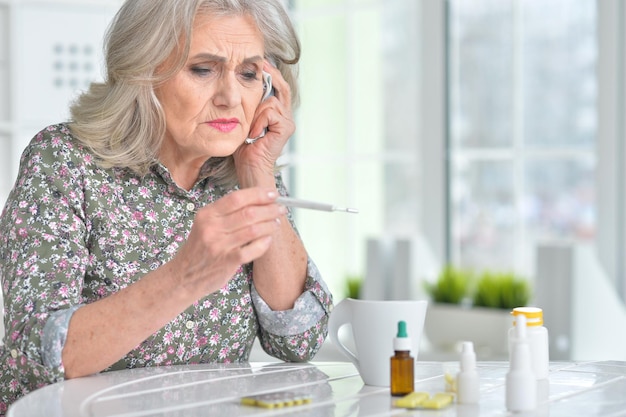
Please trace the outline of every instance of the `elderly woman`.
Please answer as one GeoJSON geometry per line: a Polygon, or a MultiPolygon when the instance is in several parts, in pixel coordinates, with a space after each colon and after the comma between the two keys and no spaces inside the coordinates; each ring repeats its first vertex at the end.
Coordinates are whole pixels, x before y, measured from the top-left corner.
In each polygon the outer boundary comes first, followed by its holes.
{"type": "Polygon", "coordinates": [[[3,413],[11,402],[34,389],[53,382],[109,370],[158,365],[247,361],[256,336],[267,353],[285,361],[306,361],[313,357],[324,341],[332,297],[302,245],[287,209],[276,203],[277,196],[287,193],[275,163],[294,128],[292,108],[297,100],[296,67],[301,52],[294,30],[278,0],[127,0],[116,16],[106,38],[106,81],[93,86],[72,105],[70,123],[49,126],[36,135],[23,154],[19,175],[0,220],[0,267],[5,304],[6,335],[0,357],[0,409],[3,413]],[[272,78],[273,94],[264,100],[264,71],[272,78]]]}

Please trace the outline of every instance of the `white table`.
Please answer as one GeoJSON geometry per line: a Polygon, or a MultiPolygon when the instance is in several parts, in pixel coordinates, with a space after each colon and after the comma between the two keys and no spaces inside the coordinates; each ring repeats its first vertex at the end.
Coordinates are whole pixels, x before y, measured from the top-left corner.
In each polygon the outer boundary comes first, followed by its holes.
{"type": "MultiPolygon", "coordinates": [[[[105,373],[94,376],[66,381],[37,390],[16,402],[9,410],[8,417],[42,416],[53,417],[122,416],[126,417],[151,416],[203,416],[256,416],[277,415],[310,416],[389,416],[393,415],[439,417],[506,416],[504,378],[509,366],[506,362],[479,362],[481,400],[478,407],[463,406],[454,404],[442,410],[408,410],[393,408],[388,388],[364,386],[353,364],[340,362],[298,364],[260,363],[229,365],[204,365],[148,368],[105,373]],[[267,409],[241,405],[239,400],[245,395],[281,391],[286,389],[310,393],[313,398],[311,404],[277,409],[267,409]]],[[[549,386],[544,386],[544,400],[534,413],[517,415],[562,417],[583,416],[626,416],[626,362],[605,362],[552,363],[549,386]]],[[[443,364],[435,362],[417,362],[415,391],[440,392],[444,390],[443,364]]]]}

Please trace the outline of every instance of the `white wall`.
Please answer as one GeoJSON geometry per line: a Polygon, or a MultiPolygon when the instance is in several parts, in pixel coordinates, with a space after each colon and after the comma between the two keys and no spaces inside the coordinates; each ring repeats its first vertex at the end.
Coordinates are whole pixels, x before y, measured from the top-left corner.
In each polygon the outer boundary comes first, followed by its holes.
{"type": "Polygon", "coordinates": [[[102,38],[107,26],[120,4],[121,0],[18,0],[0,0],[0,150],[0,204],[3,205],[17,173],[19,157],[28,141],[46,125],[67,120],[69,103],[76,93],[86,88],[90,82],[102,78],[102,38]]]}
{"type": "Polygon", "coordinates": [[[537,262],[536,305],[544,310],[544,322],[549,331],[550,341],[550,355],[552,360],[572,359],[577,360],[626,360],[626,334],[623,330],[626,326],[626,308],[614,289],[611,281],[599,261],[593,246],[572,244],[567,242],[546,242],[538,247],[537,262]]]}

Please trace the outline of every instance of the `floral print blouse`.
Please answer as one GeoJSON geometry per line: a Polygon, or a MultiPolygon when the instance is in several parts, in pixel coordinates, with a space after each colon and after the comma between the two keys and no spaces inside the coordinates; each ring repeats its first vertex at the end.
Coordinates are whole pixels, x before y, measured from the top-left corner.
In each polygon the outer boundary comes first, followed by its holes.
{"type": "MultiPolygon", "coordinates": [[[[164,165],[156,163],[148,175],[141,177],[126,169],[116,168],[105,169],[98,166],[93,155],[73,136],[66,124],[48,126],[35,136],[23,154],[16,184],[8,199],[0,220],[0,273],[4,298],[6,335],[0,353],[0,414],[4,414],[11,403],[32,390],[63,379],[64,371],[61,355],[71,314],[80,307],[108,296],[140,279],[144,275],[169,261],[187,238],[197,209],[218,199],[229,191],[213,184],[210,178],[200,178],[190,191],[177,187],[164,165]]],[[[292,311],[272,311],[252,286],[252,264],[242,265],[226,286],[192,304],[175,319],[143,342],[107,370],[161,365],[247,361],[257,335],[264,350],[272,356],[287,361],[305,361],[311,359],[322,345],[327,332],[327,319],[332,306],[332,297],[313,262],[309,260],[305,291],[296,302],[292,311]]],[[[287,194],[281,176],[276,174],[280,194],[287,194]]]]}

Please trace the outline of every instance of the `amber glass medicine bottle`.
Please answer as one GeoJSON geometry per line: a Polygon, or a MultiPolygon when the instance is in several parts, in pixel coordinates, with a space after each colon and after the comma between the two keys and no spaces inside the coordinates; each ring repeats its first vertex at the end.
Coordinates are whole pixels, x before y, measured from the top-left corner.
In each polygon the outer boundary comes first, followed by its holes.
{"type": "Polygon", "coordinates": [[[410,355],[411,345],[411,340],[407,334],[405,321],[399,321],[398,324],[397,336],[393,339],[393,345],[395,353],[390,360],[390,387],[391,395],[396,396],[404,396],[414,391],[414,358],[410,355]]]}

